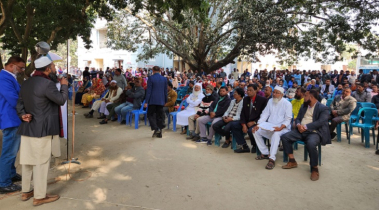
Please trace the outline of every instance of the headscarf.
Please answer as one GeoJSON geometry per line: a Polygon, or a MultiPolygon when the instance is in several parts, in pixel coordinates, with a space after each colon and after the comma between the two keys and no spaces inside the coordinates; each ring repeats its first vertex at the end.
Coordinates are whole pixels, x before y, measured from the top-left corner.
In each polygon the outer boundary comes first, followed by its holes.
{"type": "Polygon", "coordinates": [[[202,89],[202,84],[200,83],[196,83],[193,88],[193,91],[191,95],[190,94],[190,98],[192,101],[196,101],[199,97],[200,98],[202,99],[204,96],[202,89]],[[200,87],[200,90],[199,91],[195,91],[195,87],[198,86],[200,87]]]}

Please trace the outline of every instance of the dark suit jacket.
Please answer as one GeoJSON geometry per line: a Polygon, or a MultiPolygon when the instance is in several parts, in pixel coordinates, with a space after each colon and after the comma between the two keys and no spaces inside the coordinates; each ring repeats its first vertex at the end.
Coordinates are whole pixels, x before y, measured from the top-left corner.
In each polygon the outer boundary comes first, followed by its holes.
{"type": "Polygon", "coordinates": [[[20,118],[25,114],[32,114],[32,122],[22,122],[18,130],[18,134],[31,137],[43,137],[53,135],[59,135],[60,131],[59,118],[59,107],[66,103],[68,96],[68,85],[62,85],[60,91],[57,90],[56,84],[52,81],[42,77],[31,77],[22,84],[20,91],[19,99],[17,105],[17,111],[20,118]]]}
{"type": "Polygon", "coordinates": [[[148,105],[159,105],[164,106],[167,102],[168,98],[167,83],[167,79],[159,74],[160,73],[155,73],[155,74],[149,77],[147,83],[147,87],[145,100],[148,105]]]}
{"type": "MultiPolygon", "coordinates": [[[[314,109],[313,116],[313,122],[306,125],[308,131],[316,131],[319,136],[320,136],[321,142],[322,145],[331,144],[331,139],[329,129],[328,119],[329,117],[329,108],[319,102],[317,102],[314,109]]],[[[296,125],[301,123],[302,120],[306,112],[308,107],[304,107],[304,105],[302,105],[299,112],[298,116],[296,120],[296,125]]]]}
{"type": "Polygon", "coordinates": [[[256,98],[254,102],[254,106],[250,114],[250,108],[251,104],[250,101],[251,101],[250,97],[245,97],[243,100],[243,106],[240,117],[240,123],[242,124],[246,124],[249,122],[254,121],[257,123],[259,119],[262,112],[266,106],[268,101],[268,99],[264,97],[257,95],[256,94],[256,98]]]}
{"type": "Polygon", "coordinates": [[[214,112],[214,110],[217,104],[218,103],[217,109],[215,113],[215,118],[218,117],[222,117],[223,115],[227,110],[230,104],[231,100],[227,94],[224,99],[222,101],[218,102],[218,100],[220,100],[220,98],[216,101],[212,102],[212,103],[209,108],[209,113],[212,112],[214,112]]]}

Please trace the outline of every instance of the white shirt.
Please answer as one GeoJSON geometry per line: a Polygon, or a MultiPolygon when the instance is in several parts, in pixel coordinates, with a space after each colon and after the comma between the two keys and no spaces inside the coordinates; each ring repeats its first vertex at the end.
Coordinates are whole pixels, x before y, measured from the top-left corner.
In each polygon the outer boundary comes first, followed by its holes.
{"type": "Polygon", "coordinates": [[[2,70],[10,74],[11,75],[17,80],[17,78],[15,74],[4,69],[2,70]]]}
{"type": "Polygon", "coordinates": [[[283,98],[276,104],[274,103],[272,98],[269,100],[259,119],[258,124],[260,124],[264,122],[268,122],[275,125],[277,127],[281,127],[281,125],[285,125],[289,130],[291,128],[292,110],[292,105],[287,99],[283,98]]]}

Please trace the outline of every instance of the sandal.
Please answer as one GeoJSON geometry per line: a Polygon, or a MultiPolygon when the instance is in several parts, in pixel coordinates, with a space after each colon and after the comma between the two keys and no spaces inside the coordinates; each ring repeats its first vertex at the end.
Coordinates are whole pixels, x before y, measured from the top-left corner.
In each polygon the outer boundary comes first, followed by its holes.
{"type": "Polygon", "coordinates": [[[260,155],[255,158],[257,160],[269,159],[269,156],[267,155],[260,155]]]}
{"type": "Polygon", "coordinates": [[[269,159],[269,161],[266,166],[265,168],[269,170],[272,170],[275,166],[275,161],[271,159],[269,159]]]}

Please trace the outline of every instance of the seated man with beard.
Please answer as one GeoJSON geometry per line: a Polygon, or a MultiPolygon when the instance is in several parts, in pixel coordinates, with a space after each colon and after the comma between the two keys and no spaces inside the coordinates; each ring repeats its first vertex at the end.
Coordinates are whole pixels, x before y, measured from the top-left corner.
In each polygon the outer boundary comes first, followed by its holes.
{"type": "Polygon", "coordinates": [[[318,164],[318,155],[317,148],[318,144],[326,145],[331,143],[329,132],[328,120],[329,114],[329,108],[317,101],[318,95],[317,90],[311,90],[306,92],[304,99],[304,103],[300,110],[298,117],[295,123],[297,127],[293,130],[281,136],[282,141],[284,149],[289,157],[289,162],[281,168],[285,169],[297,168],[297,163],[294,157],[293,152],[293,143],[300,140],[305,142],[305,146],[309,153],[311,169],[311,180],[315,181],[319,179],[318,164]]]}
{"type": "Polygon", "coordinates": [[[119,98],[123,91],[120,87],[117,86],[117,82],[114,80],[112,80],[110,84],[108,93],[100,100],[94,102],[94,104],[93,104],[90,112],[83,115],[87,118],[93,118],[93,114],[95,110],[97,111],[100,107],[100,111],[99,111],[101,116],[97,119],[103,119],[107,118],[104,116],[110,114],[106,108],[106,106],[112,103],[119,98]]]}
{"type": "Polygon", "coordinates": [[[292,105],[287,99],[283,98],[284,88],[276,86],[273,93],[273,98],[269,100],[266,107],[263,111],[257,125],[253,130],[254,136],[259,150],[263,153],[255,159],[258,160],[269,159],[266,169],[272,170],[275,166],[276,155],[281,136],[291,130],[292,109],[292,105]],[[264,142],[263,137],[271,140],[270,152],[264,142]],[[264,124],[269,125],[264,129],[260,128],[260,124],[264,124]],[[269,128],[270,130],[267,129],[268,126],[273,126],[269,128]]]}

